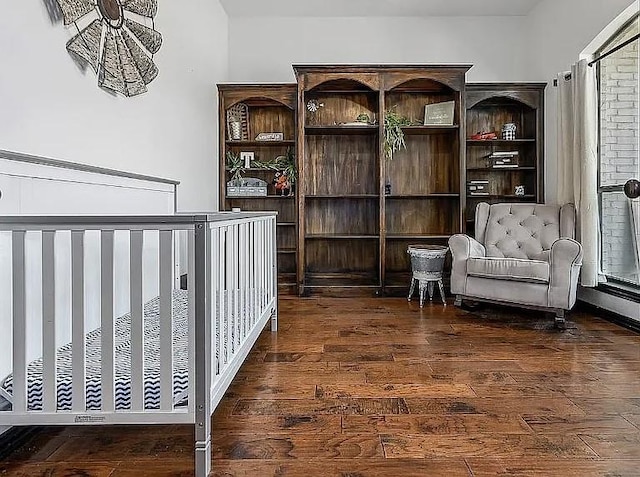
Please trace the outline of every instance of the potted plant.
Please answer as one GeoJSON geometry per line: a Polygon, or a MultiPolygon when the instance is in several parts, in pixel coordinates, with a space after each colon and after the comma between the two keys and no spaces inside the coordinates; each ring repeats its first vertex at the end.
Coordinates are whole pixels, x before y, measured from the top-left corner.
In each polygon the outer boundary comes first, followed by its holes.
{"type": "Polygon", "coordinates": [[[241,158],[239,153],[235,153],[232,151],[228,151],[226,155],[226,159],[227,167],[231,175],[232,180],[237,181],[241,180],[245,171],[245,167],[244,160],[241,158]]]}
{"type": "Polygon", "coordinates": [[[295,154],[292,148],[288,148],[285,155],[277,156],[271,164],[270,167],[277,171],[274,178],[274,183],[276,187],[276,191],[283,195],[290,195],[297,178],[297,170],[295,154]]]}
{"type": "Polygon", "coordinates": [[[392,159],[395,152],[401,149],[406,149],[406,145],[403,132],[402,127],[411,125],[413,121],[399,114],[392,108],[385,112],[384,119],[384,147],[385,157],[390,160],[392,159]]]}

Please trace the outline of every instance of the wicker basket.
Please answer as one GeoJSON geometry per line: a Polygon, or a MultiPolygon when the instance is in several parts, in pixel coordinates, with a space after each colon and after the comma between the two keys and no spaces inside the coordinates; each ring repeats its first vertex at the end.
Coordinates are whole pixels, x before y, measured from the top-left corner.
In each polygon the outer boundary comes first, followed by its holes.
{"type": "Polygon", "coordinates": [[[409,245],[407,252],[410,256],[413,275],[413,278],[420,280],[438,280],[442,278],[442,273],[445,259],[449,247],[433,245],[409,245]]]}

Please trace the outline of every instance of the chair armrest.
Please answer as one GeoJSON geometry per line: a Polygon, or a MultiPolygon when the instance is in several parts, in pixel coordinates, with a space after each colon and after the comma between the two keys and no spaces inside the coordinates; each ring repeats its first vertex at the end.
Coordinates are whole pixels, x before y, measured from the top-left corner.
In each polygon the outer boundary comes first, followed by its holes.
{"type": "Polygon", "coordinates": [[[552,244],[549,261],[550,271],[549,294],[549,307],[570,310],[575,303],[577,286],[580,268],[582,264],[583,250],[580,243],[570,238],[562,238],[557,240],[552,244]]]}
{"type": "Polygon", "coordinates": [[[475,239],[464,234],[457,234],[449,237],[449,245],[454,261],[459,260],[466,260],[471,257],[484,257],[486,253],[485,247],[475,239]]]}
{"type": "Polygon", "coordinates": [[[486,253],[484,246],[473,238],[463,234],[456,234],[449,238],[449,245],[452,255],[452,269],[450,286],[452,294],[464,295],[466,290],[467,268],[467,260],[471,257],[484,257],[486,253]]]}

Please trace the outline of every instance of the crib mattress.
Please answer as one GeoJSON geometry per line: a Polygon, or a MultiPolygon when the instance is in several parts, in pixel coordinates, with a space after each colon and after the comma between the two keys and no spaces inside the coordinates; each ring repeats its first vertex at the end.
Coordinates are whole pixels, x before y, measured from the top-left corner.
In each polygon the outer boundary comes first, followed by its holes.
{"type": "MultiPolygon", "coordinates": [[[[175,290],[173,298],[173,394],[175,407],[186,405],[188,392],[188,292],[181,290],[175,290]]],[[[145,342],[144,365],[144,409],[159,409],[160,405],[159,312],[159,296],[144,305],[144,338],[145,342]]],[[[116,319],[114,325],[115,355],[114,359],[115,377],[115,410],[125,410],[131,408],[131,391],[130,372],[131,366],[130,313],[116,319]]],[[[88,410],[100,410],[102,403],[101,376],[101,332],[99,328],[86,334],[86,406],[88,410]]],[[[57,350],[57,410],[72,410],[72,347],[70,342],[57,350]]],[[[36,411],[43,409],[43,377],[42,358],[30,362],[27,369],[27,385],[28,389],[27,404],[29,410],[36,411]]],[[[0,383],[0,394],[11,402],[13,383],[11,374],[0,383]]],[[[232,348],[235,341],[236,330],[223,331],[223,357],[230,337],[232,348]]],[[[218,328],[216,342],[220,344],[218,328]]],[[[238,310],[242,316],[245,310],[238,310]]],[[[215,355],[220,355],[217,348],[215,355]]]]}

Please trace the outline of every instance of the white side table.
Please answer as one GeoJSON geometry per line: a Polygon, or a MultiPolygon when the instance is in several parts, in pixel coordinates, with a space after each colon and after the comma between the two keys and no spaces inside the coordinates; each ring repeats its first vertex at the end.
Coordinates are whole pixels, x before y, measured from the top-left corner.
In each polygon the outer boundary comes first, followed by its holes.
{"type": "Polygon", "coordinates": [[[410,245],[406,251],[410,255],[412,270],[412,276],[408,300],[410,302],[414,292],[416,281],[418,282],[420,305],[421,308],[424,304],[425,292],[428,291],[430,302],[433,298],[434,288],[437,282],[443,303],[446,307],[446,302],[443,283],[442,279],[444,262],[448,251],[448,247],[433,245],[410,245]]]}

